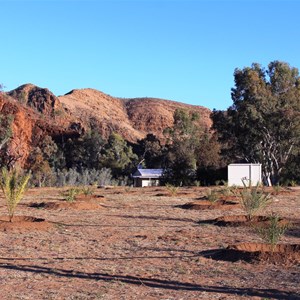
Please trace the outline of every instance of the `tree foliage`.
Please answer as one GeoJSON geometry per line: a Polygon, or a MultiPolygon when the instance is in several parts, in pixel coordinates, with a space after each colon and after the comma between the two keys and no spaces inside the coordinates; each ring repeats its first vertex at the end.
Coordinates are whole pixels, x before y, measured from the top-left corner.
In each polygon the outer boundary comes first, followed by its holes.
{"type": "Polygon", "coordinates": [[[111,168],[113,175],[118,176],[126,175],[130,175],[131,171],[137,164],[138,159],[137,155],[133,153],[132,148],[127,143],[120,135],[116,133],[112,133],[109,137],[108,141],[105,145],[104,150],[103,148],[102,165],[104,167],[111,168]]]}
{"type": "Polygon", "coordinates": [[[140,163],[142,161],[146,167],[147,168],[162,168],[165,164],[166,148],[161,142],[155,135],[150,133],[145,138],[138,141],[137,145],[134,145],[133,150],[137,155],[138,155],[140,163]]]}
{"type": "Polygon", "coordinates": [[[292,154],[296,150],[299,145],[300,137],[300,80],[298,70],[283,62],[275,61],[270,63],[267,69],[262,68],[259,64],[252,64],[252,66],[242,69],[236,69],[234,73],[235,86],[232,90],[232,95],[233,105],[224,112],[220,111],[213,111],[212,116],[215,128],[219,135],[219,140],[223,142],[225,152],[231,159],[240,160],[255,163],[262,163],[264,179],[270,184],[276,184],[278,181],[283,170],[292,154]]]}

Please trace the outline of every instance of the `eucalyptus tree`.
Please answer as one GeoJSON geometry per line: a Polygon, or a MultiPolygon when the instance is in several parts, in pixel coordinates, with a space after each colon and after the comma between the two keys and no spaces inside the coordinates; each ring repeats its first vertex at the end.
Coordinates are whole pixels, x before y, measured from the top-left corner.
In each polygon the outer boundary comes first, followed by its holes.
{"type": "Polygon", "coordinates": [[[212,114],[214,128],[217,130],[219,137],[226,149],[233,159],[239,159],[255,163],[262,163],[264,177],[269,185],[277,183],[281,174],[292,154],[296,151],[299,146],[300,136],[300,79],[298,69],[291,66],[285,62],[275,61],[269,64],[267,69],[262,68],[259,64],[255,63],[250,67],[235,70],[234,75],[235,85],[231,93],[233,104],[224,112],[214,110],[212,114]]]}

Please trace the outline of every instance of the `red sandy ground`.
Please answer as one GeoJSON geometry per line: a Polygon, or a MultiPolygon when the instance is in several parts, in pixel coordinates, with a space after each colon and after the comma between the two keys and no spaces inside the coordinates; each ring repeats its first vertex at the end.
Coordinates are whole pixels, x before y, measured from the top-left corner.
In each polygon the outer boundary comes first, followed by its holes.
{"type": "MultiPolygon", "coordinates": [[[[242,210],[238,207],[232,207],[228,210],[221,209],[189,210],[175,207],[196,200],[205,194],[205,188],[181,188],[177,195],[170,196],[165,188],[127,188],[97,189],[96,195],[103,195],[106,199],[98,198],[99,205],[84,209],[83,206],[54,208],[32,208],[29,204],[46,202],[61,203],[61,189],[33,189],[28,191],[24,200],[17,208],[15,216],[30,216],[44,219],[51,225],[39,227],[42,222],[37,222],[31,227],[25,228],[15,222],[12,228],[0,226],[0,299],[136,299],[140,300],[195,299],[300,299],[300,264],[296,262],[285,265],[262,262],[249,263],[244,261],[233,262],[221,260],[214,260],[201,254],[206,251],[224,248],[232,244],[248,242],[262,242],[250,227],[222,227],[198,222],[228,215],[242,215],[242,210]]],[[[265,213],[274,211],[283,217],[298,221],[300,217],[300,190],[295,189],[289,193],[274,196],[275,200],[265,213]]],[[[281,242],[285,244],[300,244],[300,227],[297,227],[287,233],[281,242]]],[[[4,198],[0,195],[0,215],[5,216],[6,210],[4,198]]]]}

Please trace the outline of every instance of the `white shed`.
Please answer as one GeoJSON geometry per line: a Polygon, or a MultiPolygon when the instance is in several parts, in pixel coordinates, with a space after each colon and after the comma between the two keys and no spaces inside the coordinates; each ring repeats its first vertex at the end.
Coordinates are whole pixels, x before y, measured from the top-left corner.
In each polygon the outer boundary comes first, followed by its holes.
{"type": "Polygon", "coordinates": [[[243,182],[242,179],[246,180],[246,184],[250,183],[251,181],[251,185],[256,185],[261,183],[262,179],[261,164],[242,163],[240,164],[229,164],[228,167],[228,185],[231,186],[235,185],[236,186],[243,186],[243,182]]]}
{"type": "Polygon", "coordinates": [[[156,186],[158,186],[160,183],[160,177],[161,179],[163,173],[163,169],[137,169],[135,173],[132,176],[134,180],[134,186],[137,187],[156,186]]]}

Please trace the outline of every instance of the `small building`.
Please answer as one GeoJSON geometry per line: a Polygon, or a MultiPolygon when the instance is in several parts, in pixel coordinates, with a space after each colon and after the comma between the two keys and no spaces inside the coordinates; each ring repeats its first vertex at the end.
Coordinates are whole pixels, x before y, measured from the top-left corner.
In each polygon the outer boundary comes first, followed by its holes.
{"type": "Polygon", "coordinates": [[[134,182],[134,187],[138,187],[155,186],[159,186],[160,184],[160,177],[161,179],[163,173],[163,169],[137,169],[135,173],[132,175],[134,182]]]}
{"type": "Polygon", "coordinates": [[[228,186],[243,186],[243,180],[247,185],[250,184],[253,186],[262,183],[262,177],[261,164],[241,163],[239,164],[229,164],[228,167],[228,186]]]}

